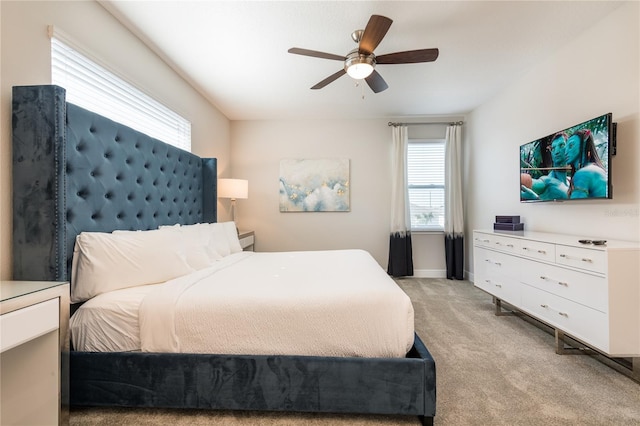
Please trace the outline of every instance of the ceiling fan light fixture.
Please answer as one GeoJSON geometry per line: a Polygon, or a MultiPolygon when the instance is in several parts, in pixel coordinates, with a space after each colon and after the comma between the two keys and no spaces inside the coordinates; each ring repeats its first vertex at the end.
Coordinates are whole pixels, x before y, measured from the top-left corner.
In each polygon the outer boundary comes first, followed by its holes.
{"type": "Polygon", "coordinates": [[[347,55],[344,68],[348,75],[354,79],[363,79],[369,76],[373,72],[375,65],[375,57],[373,54],[369,55],[360,54],[356,49],[347,55]]]}
{"type": "Polygon", "coordinates": [[[374,93],[379,93],[387,89],[388,85],[380,74],[375,71],[376,64],[406,64],[436,61],[440,51],[436,48],[414,50],[390,53],[377,56],[373,53],[385,36],[393,21],[389,18],[379,15],[372,14],[364,30],[357,30],[352,33],[352,40],[358,44],[357,48],[352,50],[345,56],[294,47],[288,50],[289,53],[339,61],[343,61],[343,68],[311,87],[312,90],[321,89],[346,74],[357,80],[364,79],[374,93]]]}
{"type": "Polygon", "coordinates": [[[347,70],[348,75],[354,79],[363,79],[369,76],[373,71],[373,65],[366,63],[357,63],[349,66],[347,70]]]}

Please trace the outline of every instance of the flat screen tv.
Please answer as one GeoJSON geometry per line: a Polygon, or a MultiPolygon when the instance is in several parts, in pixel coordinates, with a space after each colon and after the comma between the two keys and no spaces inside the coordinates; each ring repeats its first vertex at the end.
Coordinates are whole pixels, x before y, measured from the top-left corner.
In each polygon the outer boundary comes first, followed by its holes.
{"type": "Polygon", "coordinates": [[[583,199],[612,199],[610,161],[612,152],[615,148],[615,130],[611,112],[525,144],[520,146],[520,202],[560,201],[583,199]]]}

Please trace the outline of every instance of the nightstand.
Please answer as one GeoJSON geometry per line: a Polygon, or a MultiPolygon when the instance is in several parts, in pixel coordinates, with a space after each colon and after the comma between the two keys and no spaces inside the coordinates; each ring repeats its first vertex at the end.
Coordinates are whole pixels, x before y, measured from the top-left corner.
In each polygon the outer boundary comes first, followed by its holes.
{"type": "Polygon", "coordinates": [[[68,424],[68,354],[62,354],[69,351],[68,329],[69,319],[69,284],[65,282],[27,281],[0,281],[0,326],[2,337],[0,344],[0,354],[1,384],[0,403],[2,410],[0,416],[0,424],[40,424],[45,425],[68,424]]]}
{"type": "Polygon", "coordinates": [[[255,239],[254,231],[239,231],[239,235],[238,235],[241,247],[242,247],[243,251],[254,251],[254,247],[255,239]]]}

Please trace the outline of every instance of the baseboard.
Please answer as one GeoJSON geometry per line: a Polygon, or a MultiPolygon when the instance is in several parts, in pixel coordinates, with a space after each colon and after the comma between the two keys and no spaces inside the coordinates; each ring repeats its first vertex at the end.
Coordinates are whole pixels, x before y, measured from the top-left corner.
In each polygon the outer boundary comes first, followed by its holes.
{"type": "MultiPolygon", "coordinates": [[[[417,269],[419,270],[414,269],[414,273],[413,277],[418,278],[446,278],[446,270],[426,269],[417,269]]],[[[465,279],[470,280],[468,281],[474,282],[473,277],[474,275],[468,271],[464,271],[464,275],[465,279]]]]}
{"type": "Polygon", "coordinates": [[[446,278],[446,270],[423,269],[419,269],[419,270],[414,269],[414,273],[413,277],[420,278],[446,278]]]}

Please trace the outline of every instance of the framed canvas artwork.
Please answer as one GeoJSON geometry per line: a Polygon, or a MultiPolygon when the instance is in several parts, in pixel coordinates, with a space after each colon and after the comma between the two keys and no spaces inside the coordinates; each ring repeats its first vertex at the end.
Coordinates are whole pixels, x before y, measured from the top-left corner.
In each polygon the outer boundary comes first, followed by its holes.
{"type": "Polygon", "coordinates": [[[349,159],[337,158],[326,158],[324,159],[284,159],[280,161],[279,194],[280,212],[346,212],[350,211],[349,159]]]}

